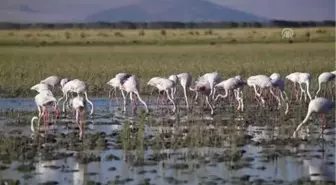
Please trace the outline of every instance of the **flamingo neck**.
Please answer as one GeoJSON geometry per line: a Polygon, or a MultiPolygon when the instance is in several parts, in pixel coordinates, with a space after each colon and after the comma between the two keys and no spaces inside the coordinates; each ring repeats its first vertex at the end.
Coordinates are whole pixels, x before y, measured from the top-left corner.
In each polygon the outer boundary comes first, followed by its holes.
{"type": "Polygon", "coordinates": [[[34,121],[38,119],[38,117],[34,116],[31,120],[31,131],[34,132],[35,132],[34,123],[34,121]]]}

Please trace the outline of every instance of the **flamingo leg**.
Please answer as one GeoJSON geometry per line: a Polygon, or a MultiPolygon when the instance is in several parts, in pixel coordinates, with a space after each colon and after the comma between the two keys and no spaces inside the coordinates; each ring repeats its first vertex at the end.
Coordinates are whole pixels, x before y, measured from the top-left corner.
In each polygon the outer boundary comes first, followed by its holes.
{"type": "Polygon", "coordinates": [[[131,105],[133,109],[134,103],[132,93],[131,91],[129,94],[131,102],[131,105]]]}
{"type": "MultiPolygon", "coordinates": [[[[120,104],[119,99],[119,98],[117,94],[117,89],[115,89],[115,93],[114,91],[116,101],[119,107],[120,104]]],[[[122,91],[121,89],[120,91],[122,91]]]]}
{"type": "Polygon", "coordinates": [[[292,101],[294,99],[293,96],[294,94],[295,97],[295,101],[298,101],[298,92],[299,94],[296,82],[293,82],[294,85],[292,90],[291,99],[292,101]]]}
{"type": "Polygon", "coordinates": [[[209,96],[206,96],[206,102],[209,106],[211,110],[211,115],[213,115],[214,111],[212,106],[211,105],[209,101],[209,96]]]}
{"type": "Polygon", "coordinates": [[[109,98],[112,99],[114,88],[110,88],[112,89],[109,91],[109,98]]]}
{"type": "Polygon", "coordinates": [[[44,131],[46,134],[47,130],[47,119],[46,110],[44,106],[42,109],[43,122],[44,126],[44,131]]]}
{"type": "Polygon", "coordinates": [[[66,113],[65,104],[67,103],[68,99],[68,92],[66,92],[65,95],[65,100],[63,101],[63,105],[62,110],[65,114],[66,113]]]}
{"type": "Polygon", "coordinates": [[[244,103],[243,92],[244,91],[240,90],[240,95],[241,107],[241,111],[244,111],[244,103]]]}
{"type": "Polygon", "coordinates": [[[160,90],[158,93],[157,103],[160,107],[161,105],[162,104],[163,104],[162,96],[161,95],[160,90]]]}
{"type": "Polygon", "coordinates": [[[270,89],[270,92],[273,97],[277,100],[278,104],[278,110],[281,106],[281,102],[279,97],[275,94],[274,93],[272,89],[270,89]]]}
{"type": "Polygon", "coordinates": [[[259,95],[259,97],[262,103],[262,106],[265,107],[265,101],[262,95],[264,91],[264,89],[261,89],[261,91],[259,95]]]}
{"type": "Polygon", "coordinates": [[[325,127],[326,129],[326,123],[325,114],[321,113],[323,114],[320,114],[320,121],[321,131],[320,136],[323,138],[325,127]]]}
{"type": "Polygon", "coordinates": [[[323,129],[327,126],[327,122],[325,118],[325,114],[321,114],[321,119],[322,123],[321,121],[322,125],[321,125],[323,129]]]}
{"type": "Polygon", "coordinates": [[[133,112],[136,112],[138,104],[137,103],[137,99],[135,95],[133,98],[133,94],[132,92],[133,102],[133,112]]]}
{"type": "Polygon", "coordinates": [[[173,105],[173,112],[177,111],[176,110],[176,105],[172,98],[171,98],[169,93],[167,89],[166,91],[167,97],[169,100],[173,105]]]}
{"type": "Polygon", "coordinates": [[[123,112],[126,112],[126,105],[127,101],[126,103],[126,98],[124,93],[125,92],[121,91],[122,92],[123,100],[123,112]]]}
{"type": "Polygon", "coordinates": [[[79,138],[81,139],[82,134],[82,130],[80,118],[80,110],[76,109],[75,113],[76,121],[75,121],[77,125],[79,128],[79,138]]]}
{"type": "Polygon", "coordinates": [[[240,110],[241,105],[240,102],[239,95],[239,91],[235,89],[234,90],[234,96],[238,103],[237,110],[236,108],[237,111],[240,110]]]}
{"type": "MultiPolygon", "coordinates": [[[[187,88],[185,84],[183,87],[183,90],[186,103],[187,109],[189,109],[189,106],[187,94],[187,89],[185,88],[187,88]]],[[[195,101],[197,98],[196,96],[195,101]]],[[[196,94],[197,96],[197,91],[196,94]]]]}
{"type": "Polygon", "coordinates": [[[255,93],[255,100],[256,100],[258,104],[260,104],[260,100],[257,98],[260,98],[260,94],[258,93],[257,88],[254,84],[253,86],[255,93]]]}
{"type": "MultiPolygon", "coordinates": [[[[295,101],[299,101],[299,90],[295,81],[294,84],[293,91],[295,95],[295,101]]],[[[293,99],[293,97],[290,98],[293,99]]]]}
{"type": "Polygon", "coordinates": [[[80,129],[81,127],[80,139],[82,139],[84,132],[84,112],[85,114],[84,109],[80,111],[80,129]]]}

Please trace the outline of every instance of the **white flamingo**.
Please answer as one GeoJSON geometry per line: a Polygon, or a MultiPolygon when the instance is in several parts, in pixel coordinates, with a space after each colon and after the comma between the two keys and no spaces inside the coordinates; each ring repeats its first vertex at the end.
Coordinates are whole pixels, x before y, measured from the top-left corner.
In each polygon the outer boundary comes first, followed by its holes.
{"type": "Polygon", "coordinates": [[[46,132],[48,125],[48,108],[52,107],[52,106],[57,110],[57,102],[56,98],[45,93],[40,93],[36,95],[34,99],[38,109],[39,114],[37,115],[39,116],[34,116],[31,120],[31,128],[32,132],[35,132],[34,123],[35,120],[38,120],[38,127],[40,123],[40,119],[43,117],[44,126],[45,132],[46,132]]]}
{"type": "Polygon", "coordinates": [[[323,133],[323,129],[326,124],[325,121],[326,121],[325,118],[324,119],[326,113],[335,108],[335,103],[332,101],[322,97],[317,97],[309,102],[308,109],[306,116],[302,122],[300,123],[296,129],[293,134],[293,138],[294,136],[295,138],[297,133],[303,125],[307,122],[312,113],[315,113],[313,112],[320,114],[322,119],[322,135],[323,133]]]}
{"type": "Polygon", "coordinates": [[[158,92],[165,91],[169,100],[173,105],[173,112],[177,111],[176,110],[176,105],[172,97],[170,96],[173,95],[169,93],[169,89],[172,92],[175,87],[175,82],[169,79],[164,78],[160,78],[154,77],[154,79],[152,78],[147,84],[147,85],[151,85],[155,87],[160,91],[158,92]]]}
{"type": "MultiPolygon", "coordinates": [[[[221,78],[219,73],[217,72],[210,72],[212,73],[207,73],[200,77],[199,77],[197,81],[208,81],[210,86],[210,96],[212,96],[212,99],[215,99],[214,94],[215,96],[215,91],[214,86],[218,83],[220,82],[221,78]]],[[[195,100],[197,100],[198,95],[196,90],[196,95],[195,100]]]]}
{"type": "Polygon", "coordinates": [[[175,96],[177,88],[178,79],[177,75],[171,75],[167,78],[172,81],[173,81],[175,85],[173,86],[175,87],[172,87],[171,95],[172,99],[175,99],[175,96]]]}
{"type": "MultiPolygon", "coordinates": [[[[265,106],[265,101],[262,95],[263,91],[265,88],[269,88],[270,91],[273,96],[278,98],[274,93],[271,88],[272,87],[273,87],[272,83],[271,78],[265,75],[254,75],[256,76],[252,76],[247,79],[247,85],[254,88],[255,93],[256,97],[260,98],[262,105],[265,106]],[[257,88],[258,86],[260,89],[260,93],[258,93],[257,88]]],[[[258,98],[257,100],[259,101],[258,98]]]]}
{"type": "Polygon", "coordinates": [[[75,117],[76,121],[75,121],[77,125],[79,128],[79,138],[81,139],[82,137],[84,128],[83,127],[83,122],[82,118],[85,111],[85,102],[84,98],[80,95],[78,95],[71,100],[72,108],[75,112],[75,117]]]}
{"type": "Polygon", "coordinates": [[[156,86],[157,82],[158,84],[159,82],[162,78],[163,77],[154,77],[150,79],[147,83],[147,85],[152,86],[152,89],[150,94],[151,96],[153,92],[156,88],[157,90],[156,86]]]}
{"type": "Polygon", "coordinates": [[[312,97],[310,93],[310,87],[311,79],[312,77],[310,73],[300,73],[299,76],[299,84],[301,91],[300,97],[300,101],[302,100],[302,96],[304,93],[305,98],[305,102],[307,99],[307,94],[309,98],[309,100],[312,100],[312,97]],[[305,84],[306,86],[306,91],[302,86],[302,84],[305,84]]]}
{"type": "Polygon", "coordinates": [[[124,101],[124,106],[123,111],[126,112],[126,97],[130,92],[130,98],[132,102],[133,100],[132,93],[136,94],[137,97],[141,103],[145,106],[146,112],[146,113],[150,112],[148,110],[147,104],[141,99],[139,92],[140,86],[140,84],[138,80],[135,75],[133,75],[129,77],[124,81],[121,81],[120,87],[124,101]],[[125,97],[124,91],[128,92],[127,93],[125,97]]]}
{"type": "MultiPolygon", "coordinates": [[[[160,77],[154,77],[150,79],[147,83],[147,85],[148,85],[153,87],[150,94],[151,96],[152,94],[155,89],[159,89],[155,86],[159,83],[160,83],[160,82],[162,78],[160,77]]],[[[159,104],[160,92],[160,90],[157,98],[157,104],[159,104]]]]}
{"type": "Polygon", "coordinates": [[[122,83],[128,78],[131,76],[130,74],[126,73],[120,73],[116,74],[114,78],[113,78],[105,84],[108,84],[109,85],[113,88],[109,91],[109,98],[112,98],[113,94],[112,96],[113,92],[117,101],[118,101],[117,93],[117,89],[119,89],[121,92],[122,90],[120,88],[121,84],[122,83]]]}
{"type": "Polygon", "coordinates": [[[225,95],[219,94],[216,96],[215,101],[217,101],[219,97],[223,98],[224,99],[228,97],[229,93],[233,91],[235,97],[238,102],[238,105],[237,110],[241,110],[242,111],[244,110],[243,97],[243,93],[241,88],[245,85],[245,83],[241,77],[242,76],[236,76],[223,81],[215,85],[215,89],[218,88],[223,88],[225,91],[225,95]]]}
{"type": "Polygon", "coordinates": [[[189,106],[187,94],[187,90],[190,88],[192,80],[192,75],[191,77],[190,73],[181,73],[177,75],[178,78],[178,82],[179,80],[181,86],[182,86],[185,99],[186,103],[187,109],[189,109],[189,106]]]}
{"type": "Polygon", "coordinates": [[[298,97],[298,90],[296,84],[300,82],[299,81],[300,72],[295,72],[293,73],[292,73],[286,76],[285,78],[293,83],[293,88],[292,95],[293,97],[293,92],[295,93],[296,99],[296,100],[300,99],[298,97]]]}
{"type": "MultiPolygon", "coordinates": [[[[280,74],[276,73],[274,73],[270,76],[271,80],[272,86],[279,90],[281,92],[279,93],[282,100],[283,101],[285,102],[286,106],[285,114],[287,114],[289,110],[288,98],[286,93],[285,90],[285,84],[283,80],[281,78],[280,74]]],[[[278,102],[278,105],[281,106],[281,102],[277,95],[275,93],[276,98],[278,102]]]]}
{"type": "Polygon", "coordinates": [[[94,107],[92,102],[88,99],[87,92],[87,87],[85,83],[85,82],[82,81],[77,79],[75,79],[68,82],[64,85],[62,89],[63,95],[58,101],[58,102],[64,98],[65,96],[65,99],[63,103],[63,112],[65,112],[65,104],[68,100],[68,93],[73,92],[77,94],[77,95],[82,94],[86,95],[85,96],[86,101],[91,105],[91,108],[90,115],[92,115],[94,111],[94,107]]]}
{"type": "Polygon", "coordinates": [[[323,72],[323,73],[319,75],[318,80],[318,89],[316,93],[315,94],[315,98],[316,98],[321,90],[321,87],[323,83],[325,83],[327,87],[327,91],[329,89],[328,86],[328,84],[327,83],[331,81],[334,81],[335,80],[336,72],[335,70],[335,74],[331,72],[323,72]]]}
{"type": "Polygon", "coordinates": [[[189,88],[190,90],[195,92],[195,91],[199,92],[204,95],[205,95],[206,99],[206,102],[209,107],[210,107],[211,111],[211,116],[212,114],[213,116],[214,112],[213,108],[209,101],[211,91],[211,87],[209,81],[200,79],[201,80],[196,81],[195,83],[196,83],[194,88],[189,88]]]}

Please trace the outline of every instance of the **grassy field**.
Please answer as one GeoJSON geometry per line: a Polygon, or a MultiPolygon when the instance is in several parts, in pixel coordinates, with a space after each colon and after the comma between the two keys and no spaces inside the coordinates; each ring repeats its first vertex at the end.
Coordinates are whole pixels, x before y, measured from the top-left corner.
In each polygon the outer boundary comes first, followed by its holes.
{"type": "Polygon", "coordinates": [[[67,29],[63,30],[31,29],[17,31],[9,30],[0,30],[0,45],[31,45],[35,46],[48,45],[160,45],[211,44],[209,45],[228,43],[255,43],[304,42],[335,42],[335,27],[325,27],[323,28],[293,28],[294,36],[290,41],[287,39],[283,39],[281,33],[282,28],[263,28],[217,29],[195,29],[191,30],[185,29],[145,30],[126,30],[104,29],[67,29]]]}
{"type": "Polygon", "coordinates": [[[335,44],[330,42],[325,43],[297,43],[291,44],[287,43],[265,44],[235,44],[213,45],[192,45],[170,46],[50,46],[46,47],[24,46],[4,46],[0,47],[0,71],[1,97],[32,97],[34,93],[29,90],[31,86],[37,83],[42,79],[51,75],[58,75],[62,77],[77,78],[81,79],[87,82],[89,86],[89,94],[96,96],[107,95],[108,86],[104,84],[117,73],[122,72],[126,72],[136,74],[141,80],[141,87],[142,92],[148,92],[149,88],[145,85],[148,79],[155,76],[167,76],[171,74],[183,72],[189,72],[195,77],[207,72],[217,71],[221,73],[224,78],[239,74],[246,78],[250,75],[259,74],[264,74],[269,75],[274,72],[278,72],[284,76],[292,72],[299,71],[304,71],[311,72],[314,76],[313,82],[316,84],[316,78],[318,74],[324,71],[330,71],[335,69],[335,44]]]}

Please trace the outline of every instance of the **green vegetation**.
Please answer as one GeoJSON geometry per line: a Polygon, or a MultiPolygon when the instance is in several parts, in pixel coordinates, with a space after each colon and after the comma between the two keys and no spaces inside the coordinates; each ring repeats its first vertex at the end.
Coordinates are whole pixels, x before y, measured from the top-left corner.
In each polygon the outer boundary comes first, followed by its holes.
{"type": "Polygon", "coordinates": [[[289,42],[293,43],[304,42],[335,42],[335,27],[322,27],[320,28],[293,28],[295,35],[291,40],[283,39],[281,33],[282,28],[257,28],[223,29],[172,29],[150,30],[128,30],[106,29],[65,29],[61,30],[43,29],[28,29],[16,31],[14,30],[0,30],[0,45],[30,45],[34,46],[57,45],[176,45],[213,44],[236,43],[285,43],[289,42]]]}
{"type": "Polygon", "coordinates": [[[150,89],[145,85],[150,78],[156,76],[167,76],[171,74],[183,72],[189,72],[195,77],[204,73],[214,71],[220,72],[224,78],[233,76],[239,74],[246,78],[250,75],[257,74],[269,74],[276,72],[285,75],[295,71],[306,71],[311,72],[314,76],[313,83],[316,83],[316,78],[318,74],[324,71],[330,71],[335,69],[335,44],[330,42],[328,43],[297,43],[291,44],[287,43],[267,44],[239,44],[217,45],[194,45],[172,46],[69,46],[37,47],[2,46],[0,49],[0,71],[1,97],[31,97],[35,94],[29,88],[50,75],[58,75],[62,77],[77,78],[85,81],[89,86],[89,94],[96,96],[107,96],[107,92],[109,88],[106,84],[116,73],[125,72],[136,74],[140,80],[142,93],[149,92],[150,89]]]}

